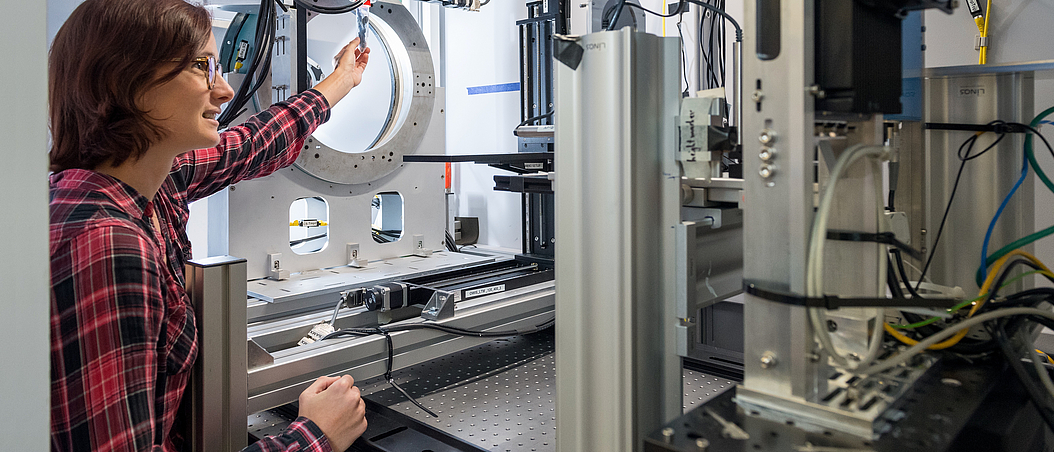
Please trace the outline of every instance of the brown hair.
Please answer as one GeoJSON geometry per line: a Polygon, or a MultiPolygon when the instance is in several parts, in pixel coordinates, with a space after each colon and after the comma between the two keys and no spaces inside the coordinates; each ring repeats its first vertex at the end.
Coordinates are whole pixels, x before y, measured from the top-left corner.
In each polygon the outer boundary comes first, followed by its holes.
{"type": "Polygon", "coordinates": [[[117,166],[129,158],[139,159],[151,144],[163,136],[162,130],[152,123],[136,103],[147,90],[171,80],[187,67],[210,36],[211,19],[207,9],[181,0],[87,0],[77,7],[55,36],[49,58],[49,109],[52,143],[50,152],[51,170],[56,172],[71,168],[92,169],[107,162],[117,166]],[[157,69],[179,61],[173,70],[163,74],[157,69]]]}

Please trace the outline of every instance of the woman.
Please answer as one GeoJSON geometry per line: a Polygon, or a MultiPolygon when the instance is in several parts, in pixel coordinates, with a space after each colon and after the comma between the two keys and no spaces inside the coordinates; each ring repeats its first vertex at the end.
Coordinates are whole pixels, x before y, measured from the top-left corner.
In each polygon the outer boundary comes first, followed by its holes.
{"type": "MultiPolygon", "coordinates": [[[[306,137],[329,116],[329,109],[361,81],[370,50],[358,51],[356,39],[340,53],[337,70],[314,88],[275,105],[241,125],[218,134],[216,116],[234,92],[221,76],[209,11],[181,0],[86,0],[73,13],[54,38],[49,67],[49,100],[52,136],[50,189],[52,440],[53,450],[181,450],[183,433],[173,426],[197,351],[195,320],[184,287],[184,264],[192,253],[185,229],[189,214],[188,203],[208,196],[237,181],[265,176],[295,161],[306,137]]],[[[364,405],[351,376],[320,378],[300,396],[300,417],[282,434],[249,446],[255,450],[343,451],[365,430],[364,405]]]]}

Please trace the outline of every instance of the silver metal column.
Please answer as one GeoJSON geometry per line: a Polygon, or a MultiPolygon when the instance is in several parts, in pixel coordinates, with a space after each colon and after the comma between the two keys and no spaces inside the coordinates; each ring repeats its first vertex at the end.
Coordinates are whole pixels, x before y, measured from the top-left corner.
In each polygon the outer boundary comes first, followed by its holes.
{"type": "Polygon", "coordinates": [[[240,450],[247,445],[247,385],[246,266],[245,259],[222,256],[192,261],[186,266],[186,288],[195,312],[199,342],[199,354],[184,398],[191,409],[191,430],[188,442],[193,452],[227,451],[240,450]]]}
{"type": "Polygon", "coordinates": [[[638,451],[643,437],[680,413],[680,360],[676,353],[676,314],[675,227],[679,221],[679,173],[675,163],[675,117],[678,113],[679,59],[678,40],[624,30],[585,35],[572,44],[582,47],[583,55],[577,69],[556,61],[556,169],[557,287],[556,365],[557,369],[557,449],[563,451],[638,451]]]}
{"type": "MultiPolygon", "coordinates": [[[[981,248],[989,221],[1020,176],[1022,166],[1024,134],[1009,134],[991,151],[966,164],[941,240],[935,250],[933,243],[960,165],[956,153],[960,146],[974,132],[930,130],[926,133],[927,184],[926,247],[935,255],[928,274],[935,283],[952,286],[960,286],[969,293],[977,289],[975,274],[981,263],[981,248]]],[[[938,123],[984,124],[997,119],[1028,124],[1034,114],[1034,77],[1032,72],[985,73],[987,67],[953,67],[928,70],[925,78],[927,98],[925,116],[927,122],[938,123]]],[[[992,253],[1007,244],[1034,231],[1034,183],[1031,171],[1001,216],[993,231],[988,252],[992,253]]],[[[997,134],[987,133],[978,138],[971,154],[976,154],[996,140],[997,134]]],[[[1041,140],[1036,140],[1037,149],[1042,147],[1041,140]]]]}
{"type": "MultiPolygon", "coordinates": [[[[813,0],[781,2],[779,37],[782,53],[765,61],[756,53],[757,31],[744,33],[744,121],[742,133],[744,169],[744,279],[766,284],[768,288],[804,294],[806,290],[806,264],[814,201],[813,177],[814,121],[813,100],[807,89],[814,81],[813,36],[813,0]],[[775,153],[765,178],[759,169],[763,164],[759,156],[764,136],[775,153]]],[[[814,379],[818,364],[808,358],[815,347],[806,309],[745,295],[744,383],[738,397],[748,392],[783,398],[809,398],[817,391],[814,379]],[[775,365],[762,365],[762,357],[767,354],[773,357],[775,365]]],[[[758,24],[758,12],[754,2],[746,2],[744,24],[758,24]]]]}

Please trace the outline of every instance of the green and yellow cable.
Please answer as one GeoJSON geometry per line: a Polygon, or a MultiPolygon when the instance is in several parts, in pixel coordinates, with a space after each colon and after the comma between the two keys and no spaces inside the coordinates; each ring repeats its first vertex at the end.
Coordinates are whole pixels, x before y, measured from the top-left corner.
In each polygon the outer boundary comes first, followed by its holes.
{"type": "MultiPolygon", "coordinates": [[[[898,329],[912,329],[917,328],[934,323],[943,318],[934,316],[928,319],[914,323],[908,324],[891,324],[891,327],[898,329]]],[[[1054,278],[1054,274],[1047,274],[1041,270],[1033,270],[1014,277],[1003,284],[1000,289],[1004,288],[1028,276],[1044,273],[1047,277],[1054,278]]],[[[982,295],[972,299],[966,300],[955,306],[946,310],[950,315],[984,298],[988,295],[982,295]]]]}
{"type": "MultiPolygon", "coordinates": [[[[1032,255],[1022,250],[1013,250],[993,264],[992,269],[981,288],[978,297],[980,301],[973,304],[972,308],[966,318],[972,317],[983,305],[991,287],[1003,266],[1010,257],[1015,256],[1021,256],[1031,261],[1042,269],[1040,272],[1054,278],[1054,274],[1040,261],[1032,255]]],[[[969,328],[963,328],[953,336],[943,341],[930,346],[926,349],[933,350],[939,350],[951,347],[957,344],[969,333],[969,328]]],[[[913,346],[919,343],[919,342],[901,333],[895,329],[888,323],[884,323],[884,329],[892,336],[903,343],[913,346]]],[[[969,304],[964,302],[959,305],[963,307],[969,304]]]]}

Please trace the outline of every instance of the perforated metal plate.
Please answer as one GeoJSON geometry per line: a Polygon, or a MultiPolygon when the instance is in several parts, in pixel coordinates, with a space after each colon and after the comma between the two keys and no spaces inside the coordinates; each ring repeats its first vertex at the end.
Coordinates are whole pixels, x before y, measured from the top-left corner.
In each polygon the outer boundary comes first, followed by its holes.
{"type": "MultiPolygon", "coordinates": [[[[554,336],[552,330],[529,336],[497,340],[393,373],[396,382],[421,403],[440,416],[435,419],[410,402],[381,378],[357,382],[364,396],[472,444],[495,452],[518,451],[556,451],[554,336]]],[[[688,411],[734,387],[737,382],[690,370],[684,370],[684,412],[688,411]]],[[[274,421],[273,413],[263,412],[250,417],[251,431],[256,435],[280,433],[283,423],[274,421]]]]}
{"type": "Polygon", "coordinates": [[[683,412],[686,413],[698,406],[702,405],[726,391],[734,387],[738,382],[690,370],[684,370],[683,377],[683,385],[684,389],[682,401],[683,405],[683,412]]]}

